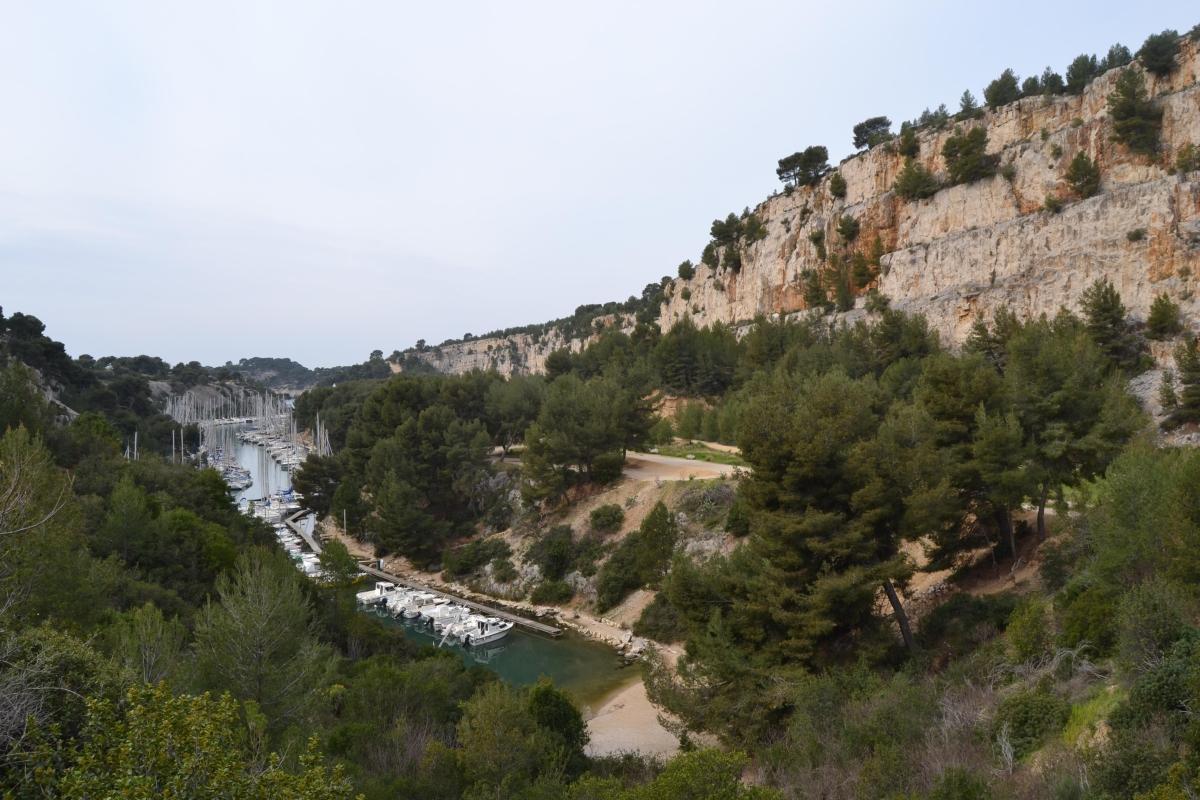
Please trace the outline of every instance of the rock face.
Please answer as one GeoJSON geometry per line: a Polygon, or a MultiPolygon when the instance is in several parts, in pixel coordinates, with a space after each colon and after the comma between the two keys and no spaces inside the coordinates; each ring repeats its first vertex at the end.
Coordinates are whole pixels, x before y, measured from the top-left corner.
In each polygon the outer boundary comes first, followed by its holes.
{"type": "MultiPolygon", "coordinates": [[[[875,287],[899,310],[924,314],[948,345],[961,343],[977,315],[989,316],[1003,305],[1026,317],[1077,306],[1082,289],[1101,277],[1112,281],[1135,317],[1145,318],[1155,295],[1165,292],[1180,304],[1185,322],[1200,323],[1200,297],[1194,296],[1200,276],[1200,173],[1172,174],[1176,153],[1187,144],[1200,145],[1200,47],[1191,40],[1183,42],[1176,70],[1165,79],[1146,74],[1147,88],[1162,109],[1161,156],[1156,164],[1113,141],[1107,99],[1121,70],[1112,70],[1094,80],[1081,95],[1025,98],[960,125],[986,127],[989,153],[997,155],[1006,175],[942,189],[926,200],[904,200],[891,190],[905,160],[887,143],[845,160],[838,169],[847,186],[844,199],[831,196],[828,181],[769,198],[753,211],[765,223],[766,237],[742,248],[740,271],[698,264],[693,278],[669,284],[658,322],[664,331],[686,316],[699,325],[744,323],[759,315],[805,313],[805,275],[830,271],[809,236],[822,230],[828,252],[844,260],[875,247],[882,250],[877,276],[868,285],[855,287],[857,316],[861,316],[865,291],[875,287]],[[1069,163],[1080,150],[1087,153],[1101,169],[1101,193],[1088,199],[1076,200],[1063,176],[1069,163]],[[842,242],[836,227],[843,215],[857,219],[861,230],[853,242],[842,242]],[[1059,214],[1044,209],[1048,195],[1064,202],[1059,214]]],[[[506,374],[543,371],[546,355],[558,346],[579,350],[587,341],[554,336],[553,330],[536,341],[517,336],[447,345],[423,360],[446,372],[494,368],[506,374]]],[[[918,161],[940,178],[945,174],[942,147],[956,126],[920,133],[918,161]]]]}

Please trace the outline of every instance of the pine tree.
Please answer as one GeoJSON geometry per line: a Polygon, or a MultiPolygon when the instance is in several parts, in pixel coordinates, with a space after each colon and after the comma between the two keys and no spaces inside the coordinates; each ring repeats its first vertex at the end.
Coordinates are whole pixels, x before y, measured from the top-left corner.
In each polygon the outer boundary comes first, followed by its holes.
{"type": "Polygon", "coordinates": [[[995,109],[1021,98],[1021,92],[1016,74],[1010,67],[1004,70],[1001,75],[987,86],[984,91],[984,97],[989,108],[995,109]]]}
{"type": "Polygon", "coordinates": [[[989,414],[981,407],[977,414],[975,437],[972,446],[974,464],[984,485],[984,492],[995,511],[1003,534],[1007,537],[1011,553],[1015,560],[1017,552],[1011,510],[1017,508],[1032,489],[1026,469],[1027,455],[1025,438],[1019,422],[1014,414],[989,414]]]}
{"type": "Polygon", "coordinates": [[[917,161],[910,157],[905,159],[905,165],[897,176],[893,188],[896,194],[906,199],[923,199],[933,196],[938,190],[939,186],[935,177],[917,161]]]}
{"type": "Polygon", "coordinates": [[[1160,293],[1153,302],[1147,321],[1148,336],[1152,339],[1158,340],[1169,339],[1179,334],[1183,328],[1180,318],[1180,310],[1178,305],[1172,301],[1166,293],[1160,293]]]}
{"type": "Polygon", "coordinates": [[[1135,368],[1141,364],[1144,358],[1142,343],[1132,329],[1127,316],[1127,311],[1115,287],[1106,279],[1100,279],[1083,292],[1081,303],[1088,334],[1114,366],[1126,369],[1135,368]]]}
{"type": "Polygon", "coordinates": [[[1200,422],[1200,351],[1196,338],[1190,338],[1176,347],[1174,357],[1180,385],[1177,404],[1169,417],[1170,426],[1200,422]]]}
{"type": "Polygon", "coordinates": [[[1099,168],[1084,151],[1079,151],[1072,160],[1065,174],[1065,178],[1075,193],[1082,198],[1087,198],[1093,196],[1099,191],[1101,178],[1099,168]]]}
{"type": "Polygon", "coordinates": [[[1148,97],[1142,73],[1134,67],[1127,67],[1118,78],[1113,91],[1108,97],[1108,107],[1113,123],[1113,138],[1127,147],[1134,153],[1152,155],[1157,151],[1162,112],[1148,97]]]}
{"type": "Polygon", "coordinates": [[[1175,387],[1175,375],[1174,371],[1170,369],[1165,369],[1162,375],[1159,392],[1159,399],[1160,405],[1164,413],[1169,415],[1175,410],[1178,404],[1178,398],[1175,387]]]}

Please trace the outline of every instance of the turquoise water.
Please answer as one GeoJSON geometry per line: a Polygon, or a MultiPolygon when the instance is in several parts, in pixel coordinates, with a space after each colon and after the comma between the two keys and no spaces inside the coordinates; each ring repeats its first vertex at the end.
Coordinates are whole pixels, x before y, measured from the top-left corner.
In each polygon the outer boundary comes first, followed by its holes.
{"type": "MultiPolygon", "coordinates": [[[[612,648],[587,639],[567,629],[560,638],[550,639],[515,628],[502,640],[487,646],[467,648],[446,643],[441,648],[455,652],[467,666],[478,665],[497,673],[502,680],[513,685],[522,686],[533,684],[543,676],[549,677],[559,687],[569,692],[582,704],[594,703],[618,688],[636,680],[639,674],[636,666],[624,666],[624,661],[612,648]]],[[[404,629],[407,639],[437,647],[441,637],[421,627],[380,615],[383,624],[404,629]]]]}

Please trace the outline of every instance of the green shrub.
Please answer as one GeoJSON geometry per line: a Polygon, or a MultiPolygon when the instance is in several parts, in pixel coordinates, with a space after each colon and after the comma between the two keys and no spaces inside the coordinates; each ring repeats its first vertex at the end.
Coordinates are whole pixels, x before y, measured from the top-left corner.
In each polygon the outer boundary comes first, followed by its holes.
{"type": "Polygon", "coordinates": [[[1147,321],[1147,335],[1152,339],[1160,340],[1172,338],[1177,335],[1184,329],[1180,319],[1180,307],[1172,301],[1166,293],[1160,293],[1153,302],[1147,321]]]}
{"type": "Polygon", "coordinates": [[[618,504],[605,504],[593,510],[589,516],[589,524],[592,530],[599,533],[611,533],[616,531],[621,527],[625,517],[624,511],[618,504]]]}
{"type": "Polygon", "coordinates": [[[733,501],[726,517],[725,530],[734,536],[739,537],[748,535],[750,531],[750,514],[744,499],[739,494],[733,501]]]}
{"type": "Polygon", "coordinates": [[[938,778],[928,796],[928,800],[991,800],[994,796],[986,779],[966,769],[959,767],[948,767],[938,778]]]}
{"type": "Polygon", "coordinates": [[[544,578],[550,581],[560,581],[572,567],[574,560],[574,544],[572,527],[566,525],[558,525],[548,531],[527,550],[526,559],[538,566],[544,578]]]}
{"type": "Polygon", "coordinates": [[[941,651],[959,657],[970,652],[1004,630],[1016,605],[1016,598],[1008,593],[979,597],[964,593],[957,593],[934,609],[922,620],[916,639],[924,650],[941,651]]]}
{"type": "Polygon", "coordinates": [[[694,277],[695,271],[693,263],[689,260],[685,260],[678,266],[678,277],[685,280],[689,280],[694,277]]]}
{"type": "Polygon", "coordinates": [[[1083,151],[1079,151],[1072,160],[1064,176],[1074,192],[1081,198],[1087,198],[1093,196],[1099,191],[1101,177],[1099,169],[1095,162],[1083,151]]]}
{"type": "Polygon", "coordinates": [[[1014,181],[1017,173],[1015,165],[1011,162],[1004,164],[1001,168],[1000,173],[1003,178],[1010,183],[1014,181]]]}
{"type": "Polygon", "coordinates": [[[849,215],[843,215],[839,220],[837,227],[839,234],[844,241],[850,242],[857,238],[860,231],[860,224],[858,220],[849,215]]]}
{"type": "Polygon", "coordinates": [[[946,139],[942,152],[951,184],[969,183],[993,176],[998,166],[998,156],[986,153],[987,141],[987,132],[983,126],[977,125],[964,132],[960,130],[946,139]]]}
{"type": "Polygon", "coordinates": [[[1146,228],[1136,228],[1127,232],[1126,237],[1129,242],[1139,242],[1146,238],[1147,232],[1146,228]]]}
{"type": "Polygon", "coordinates": [[[1024,663],[1039,659],[1047,654],[1052,645],[1053,637],[1049,626],[1050,618],[1049,608],[1043,599],[1029,598],[1016,607],[1009,619],[1006,635],[1010,657],[1014,663],[1024,663]]]}
{"type": "Polygon", "coordinates": [[[544,581],[537,586],[530,596],[530,602],[541,605],[559,605],[570,601],[574,594],[572,587],[564,581],[544,581]]]}
{"type": "Polygon", "coordinates": [[[710,241],[702,250],[701,262],[705,265],[712,269],[718,268],[718,255],[716,245],[710,241]]]}
{"type": "Polygon", "coordinates": [[[1096,655],[1105,656],[1111,652],[1116,642],[1116,627],[1114,623],[1118,602],[1118,593],[1105,585],[1087,586],[1081,585],[1065,592],[1059,600],[1060,643],[1071,648],[1087,643],[1096,655]]]}
{"type": "Polygon", "coordinates": [[[1200,170],[1200,147],[1194,144],[1190,143],[1181,148],[1177,154],[1176,161],[1176,168],[1179,172],[1184,173],[1200,170]]]}
{"type": "Polygon", "coordinates": [[[681,641],[685,638],[687,632],[683,620],[661,591],[643,610],[633,627],[633,631],[636,635],[646,637],[662,643],[671,643],[681,641]]]}
{"type": "Polygon", "coordinates": [[[592,467],[592,477],[594,481],[600,484],[612,483],[620,478],[625,459],[624,453],[620,451],[615,451],[608,453],[603,453],[594,459],[592,467]]]}
{"type": "Polygon", "coordinates": [[[1044,210],[1053,214],[1057,214],[1061,212],[1064,206],[1064,204],[1062,200],[1056,196],[1049,194],[1045,197],[1044,206],[1044,210]]]}
{"type": "Polygon", "coordinates": [[[728,482],[720,481],[689,486],[681,495],[676,506],[677,511],[683,512],[688,517],[708,525],[715,524],[725,517],[735,498],[735,490],[728,482]]]}
{"type": "Polygon", "coordinates": [[[816,249],[817,254],[819,261],[825,261],[827,257],[827,253],[825,245],[825,233],[823,229],[818,229],[810,232],[809,239],[816,249]]]}
{"type": "Polygon", "coordinates": [[[686,287],[681,290],[680,296],[682,300],[686,302],[690,300],[691,296],[691,292],[689,288],[686,287]]]}
{"type": "Polygon", "coordinates": [[[444,554],[442,563],[443,573],[447,578],[454,579],[473,574],[495,559],[508,558],[512,551],[506,542],[498,538],[474,540],[460,547],[448,549],[444,554]]]}
{"type": "Polygon", "coordinates": [[[1070,717],[1070,704],[1046,687],[1040,687],[1020,691],[1004,699],[998,706],[992,728],[993,738],[1006,734],[1016,757],[1021,758],[1035,751],[1049,735],[1061,732],[1070,717]]]}
{"type": "Polygon", "coordinates": [[[1063,150],[1060,144],[1056,143],[1051,145],[1050,151],[1051,157],[1057,160],[1063,155],[1063,150]]]}
{"type": "Polygon", "coordinates": [[[830,179],[829,186],[830,194],[836,198],[845,198],[847,191],[847,185],[845,179],[841,176],[840,172],[834,172],[830,179]]]}
{"type": "Polygon", "coordinates": [[[493,559],[491,563],[493,577],[497,582],[506,584],[514,581],[518,578],[518,573],[510,559],[506,557],[493,559]]]}
{"type": "Polygon", "coordinates": [[[1161,33],[1149,35],[1138,52],[1138,56],[1147,71],[1160,77],[1168,76],[1176,68],[1176,57],[1179,51],[1179,33],[1174,30],[1165,30],[1161,33]]]}
{"type": "Polygon", "coordinates": [[[939,187],[936,178],[916,160],[909,157],[896,179],[893,188],[897,195],[909,200],[929,198],[937,192],[939,187]]]}
{"type": "Polygon", "coordinates": [[[646,585],[656,583],[663,575],[669,562],[678,534],[674,517],[660,500],[655,506],[637,530],[627,536],[601,569],[597,582],[597,606],[600,611],[604,611],[618,604],[632,591],[646,585]]]}
{"type": "Polygon", "coordinates": [[[909,158],[914,158],[918,156],[920,151],[920,145],[916,135],[915,130],[910,124],[906,123],[902,126],[897,148],[897,152],[902,156],[909,158]]]}
{"type": "Polygon", "coordinates": [[[1113,138],[1138,154],[1152,155],[1157,151],[1162,112],[1148,97],[1143,76],[1137,68],[1129,67],[1123,70],[1107,100],[1114,131],[1113,138]]]}
{"type": "Polygon", "coordinates": [[[1156,579],[1135,587],[1122,598],[1117,616],[1117,647],[1119,660],[1126,671],[1134,675],[1145,671],[1149,665],[1159,662],[1176,642],[1189,631],[1188,616],[1192,604],[1190,598],[1176,584],[1156,579]]]}

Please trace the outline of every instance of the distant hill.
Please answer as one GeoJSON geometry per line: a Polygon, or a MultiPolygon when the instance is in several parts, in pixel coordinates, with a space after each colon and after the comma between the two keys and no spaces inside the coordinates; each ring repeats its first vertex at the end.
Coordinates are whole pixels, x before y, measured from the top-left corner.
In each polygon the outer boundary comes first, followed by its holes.
{"type": "Polygon", "coordinates": [[[284,357],[260,357],[242,358],[235,367],[245,378],[273,389],[284,389],[301,390],[317,385],[329,385],[350,380],[387,378],[393,372],[377,350],[365,361],[358,364],[310,369],[292,359],[284,357]]]}

